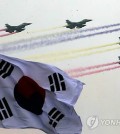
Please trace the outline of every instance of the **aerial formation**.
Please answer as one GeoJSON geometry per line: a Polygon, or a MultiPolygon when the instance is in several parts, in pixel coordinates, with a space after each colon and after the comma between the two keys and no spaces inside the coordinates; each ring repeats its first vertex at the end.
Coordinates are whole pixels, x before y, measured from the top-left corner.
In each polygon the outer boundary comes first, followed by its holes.
{"type": "MultiPolygon", "coordinates": [[[[82,21],[78,22],[72,22],[68,20],[66,20],[67,25],[63,27],[65,27],[70,29],[79,28],[85,27],[87,22],[92,21],[91,19],[83,19],[82,21]]],[[[6,28],[5,31],[11,33],[24,31],[26,26],[33,24],[31,23],[23,23],[17,26],[12,26],[8,24],[5,24],[6,28]]]]}

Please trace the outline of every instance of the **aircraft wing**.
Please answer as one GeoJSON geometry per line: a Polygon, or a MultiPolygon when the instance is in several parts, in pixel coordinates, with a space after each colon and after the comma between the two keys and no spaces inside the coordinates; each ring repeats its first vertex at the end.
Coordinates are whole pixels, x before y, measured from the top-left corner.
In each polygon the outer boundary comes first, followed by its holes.
{"type": "Polygon", "coordinates": [[[80,25],[82,24],[78,25],[76,25],[76,28],[81,28],[87,26],[84,24],[80,25]]]}
{"type": "Polygon", "coordinates": [[[20,32],[26,29],[22,28],[18,28],[17,27],[16,32],[20,32]]]}
{"type": "Polygon", "coordinates": [[[65,27],[67,28],[69,28],[72,29],[76,27],[74,25],[70,25],[70,24],[65,27]]]}

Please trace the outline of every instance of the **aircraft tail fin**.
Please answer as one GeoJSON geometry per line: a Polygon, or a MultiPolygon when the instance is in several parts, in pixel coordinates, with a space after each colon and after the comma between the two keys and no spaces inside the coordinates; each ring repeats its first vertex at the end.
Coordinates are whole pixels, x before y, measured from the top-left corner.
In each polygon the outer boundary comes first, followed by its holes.
{"type": "Polygon", "coordinates": [[[71,21],[67,20],[66,21],[67,24],[71,24],[71,21]]]}
{"type": "Polygon", "coordinates": [[[12,26],[8,25],[10,24],[5,24],[5,25],[7,28],[12,26]]]}

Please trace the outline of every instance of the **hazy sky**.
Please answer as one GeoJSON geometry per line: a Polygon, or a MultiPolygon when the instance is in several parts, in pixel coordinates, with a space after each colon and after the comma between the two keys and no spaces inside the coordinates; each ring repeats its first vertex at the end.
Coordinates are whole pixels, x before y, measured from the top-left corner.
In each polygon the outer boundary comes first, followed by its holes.
{"type": "MultiPolygon", "coordinates": [[[[65,25],[65,19],[69,19],[72,21],[79,21],[83,19],[91,19],[94,21],[89,22],[85,28],[87,28],[105,25],[117,23],[120,23],[120,0],[0,0],[0,29],[4,28],[4,24],[8,23],[12,25],[17,25],[24,22],[30,22],[33,24],[25,28],[29,31],[44,29],[59,26],[65,25]]],[[[120,118],[119,108],[120,106],[117,102],[118,98],[117,98],[120,93],[119,86],[119,80],[118,78],[119,74],[117,71],[114,73],[109,73],[107,76],[104,72],[103,74],[91,77],[85,77],[81,79],[87,84],[86,88],[83,92],[82,96],[76,106],[76,110],[81,116],[84,126],[83,131],[84,129],[84,134],[107,134],[111,134],[116,133],[114,134],[119,134],[120,130],[119,128],[108,127],[104,128],[99,127],[96,131],[90,131],[87,127],[85,122],[87,117],[91,115],[98,115],[102,118],[120,118]],[[115,88],[113,90],[113,84],[115,88]],[[102,107],[103,103],[105,105],[102,107]],[[116,110],[117,112],[113,111],[116,110]]],[[[71,47],[71,48],[78,47],[78,48],[93,45],[100,45],[118,41],[118,39],[120,32],[98,36],[74,41],[62,43],[54,46],[45,47],[38,49],[27,51],[26,52],[8,53],[8,55],[13,56],[20,57],[24,54],[28,55],[38,53],[45,51],[48,52],[58,50],[66,50],[71,47]]],[[[87,65],[85,66],[96,64],[113,61],[114,60],[116,61],[120,51],[114,51],[104,55],[91,56],[83,58],[77,59],[73,59],[66,62],[62,62],[58,63],[54,62],[52,64],[56,65],[62,69],[67,68],[73,68],[76,64],[80,66],[81,65],[87,65]]],[[[0,45],[3,41],[5,42],[14,41],[12,40],[22,38],[25,40],[28,36],[31,37],[33,35],[29,34],[22,32],[8,37],[0,38],[0,45]]],[[[6,131],[0,130],[0,134],[9,134],[10,132],[14,134],[42,134],[41,131],[28,130],[26,131],[22,130],[6,131]]]]}
{"type": "MultiPolygon", "coordinates": [[[[99,26],[112,24],[120,22],[120,16],[119,18],[120,9],[119,4],[120,6],[120,1],[118,0],[106,0],[102,1],[98,0],[59,0],[61,1],[55,0],[12,0],[12,3],[8,0],[1,0],[0,3],[0,27],[3,28],[6,23],[8,23],[12,25],[17,25],[23,22],[30,22],[33,24],[27,27],[25,32],[24,31],[18,34],[2,38],[0,38],[0,45],[3,41],[7,42],[12,41],[15,39],[19,39],[21,38],[25,40],[28,37],[32,37],[31,33],[30,35],[25,33],[28,29],[28,31],[33,30],[38,30],[45,29],[58,26],[62,26],[65,25],[65,21],[66,19],[70,19],[72,21],[79,21],[86,18],[88,19],[92,19],[93,21],[87,23],[87,26],[84,28],[87,28],[99,26]],[[21,35],[23,36],[18,36],[21,35]]],[[[95,44],[101,44],[118,41],[119,32],[114,33],[95,37],[93,41],[93,38],[86,38],[81,40],[77,40],[73,42],[64,43],[67,44],[76,44],[76,45],[84,43],[84,45],[95,44]]]]}
{"type": "Polygon", "coordinates": [[[11,25],[18,24],[24,22],[32,22],[33,26],[31,27],[40,27],[38,28],[56,25],[64,24],[66,19],[70,19],[74,21],[78,21],[85,18],[92,19],[94,19],[92,23],[87,25],[98,25],[102,24],[115,23],[120,21],[119,12],[120,14],[120,7],[119,9],[120,1],[118,0],[106,0],[102,1],[98,0],[59,0],[61,1],[55,0],[12,0],[11,2],[8,0],[0,0],[0,26],[2,27],[6,23],[10,23],[11,25]]]}

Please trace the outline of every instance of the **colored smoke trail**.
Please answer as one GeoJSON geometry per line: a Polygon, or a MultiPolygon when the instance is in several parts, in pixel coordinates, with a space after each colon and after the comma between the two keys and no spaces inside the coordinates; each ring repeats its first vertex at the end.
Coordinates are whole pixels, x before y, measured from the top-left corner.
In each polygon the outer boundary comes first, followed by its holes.
{"type": "Polygon", "coordinates": [[[120,23],[115,23],[117,24],[113,24],[101,26],[90,28],[84,29],[80,31],[82,32],[86,32],[90,31],[99,30],[107,28],[112,28],[113,27],[120,26],[120,23]]]}
{"type": "Polygon", "coordinates": [[[94,33],[81,36],[81,38],[89,37],[99,35],[106,34],[114,32],[120,31],[120,28],[115,29],[109,30],[98,32],[94,33]]]}
{"type": "Polygon", "coordinates": [[[7,29],[0,29],[0,31],[5,31],[7,29]]]}
{"type": "Polygon", "coordinates": [[[76,54],[72,53],[68,55],[69,54],[65,55],[61,55],[55,56],[52,55],[48,57],[41,57],[43,58],[39,57],[38,57],[33,58],[35,57],[31,58],[33,57],[28,58],[30,57],[26,57],[25,59],[29,59],[36,60],[37,59],[42,60],[48,62],[53,62],[58,61],[56,62],[60,61],[68,59],[67,60],[69,59],[76,58],[83,56],[89,56],[90,55],[103,53],[115,50],[120,49],[120,46],[118,46],[118,47],[106,49],[104,50],[95,51],[91,52],[90,50],[90,52],[82,53],[74,53],[76,54]]]}
{"type": "Polygon", "coordinates": [[[112,65],[119,64],[120,62],[112,62],[110,63],[100,64],[92,66],[84,67],[80,67],[75,69],[71,69],[66,71],[68,73],[77,73],[83,71],[94,69],[95,69],[108,66],[112,65]]]}
{"type": "Polygon", "coordinates": [[[53,30],[63,28],[63,26],[55,26],[57,27],[53,27],[44,29],[40,29],[29,31],[31,33],[44,32],[53,30]]]}
{"type": "Polygon", "coordinates": [[[120,68],[120,66],[113,66],[115,67],[104,68],[106,69],[101,69],[93,71],[87,72],[80,74],[79,73],[73,74],[68,74],[71,76],[76,78],[81,77],[88,75],[90,75],[103,72],[108,71],[109,71],[120,68]]]}
{"type": "Polygon", "coordinates": [[[78,31],[78,32],[65,33],[65,34],[62,33],[49,35],[49,36],[33,39],[31,40],[21,41],[18,43],[13,43],[10,45],[5,45],[5,47],[3,46],[0,50],[0,52],[4,52],[18,50],[22,50],[31,49],[39,47],[51,45],[64,42],[68,41],[72,41],[78,39],[86,38],[87,37],[91,37],[99,35],[107,34],[109,33],[116,32],[120,31],[120,28],[116,28],[118,29],[107,30],[99,32],[92,33],[84,35],[80,35],[82,34],[78,31]],[[31,42],[28,42],[29,41],[31,42]]]}
{"type": "Polygon", "coordinates": [[[1,34],[0,37],[8,36],[16,33],[8,33],[6,34],[1,34]]]}
{"type": "MultiPolygon", "coordinates": [[[[98,30],[110,28],[120,26],[120,23],[115,23],[117,24],[112,24],[106,25],[95,27],[83,29],[80,29],[81,34],[82,32],[86,32],[98,30]]],[[[57,27],[53,27],[44,29],[40,29],[32,31],[31,32],[31,33],[42,32],[49,31],[61,28],[66,27],[64,26],[55,26],[57,27]]],[[[67,25],[66,24],[66,26],[67,26],[67,25]]],[[[74,29],[73,28],[73,30],[74,30],[74,29]]]]}
{"type": "Polygon", "coordinates": [[[72,56],[75,52],[76,53],[84,52],[92,50],[97,49],[108,47],[116,45],[118,45],[120,42],[114,42],[116,43],[111,43],[103,45],[96,46],[85,48],[80,48],[74,49],[63,51],[56,51],[51,53],[43,54],[35,54],[28,57],[26,58],[37,58],[50,57],[48,58],[53,57],[57,57],[55,56],[59,57],[60,55],[63,56],[68,54],[72,54],[72,56]]]}

